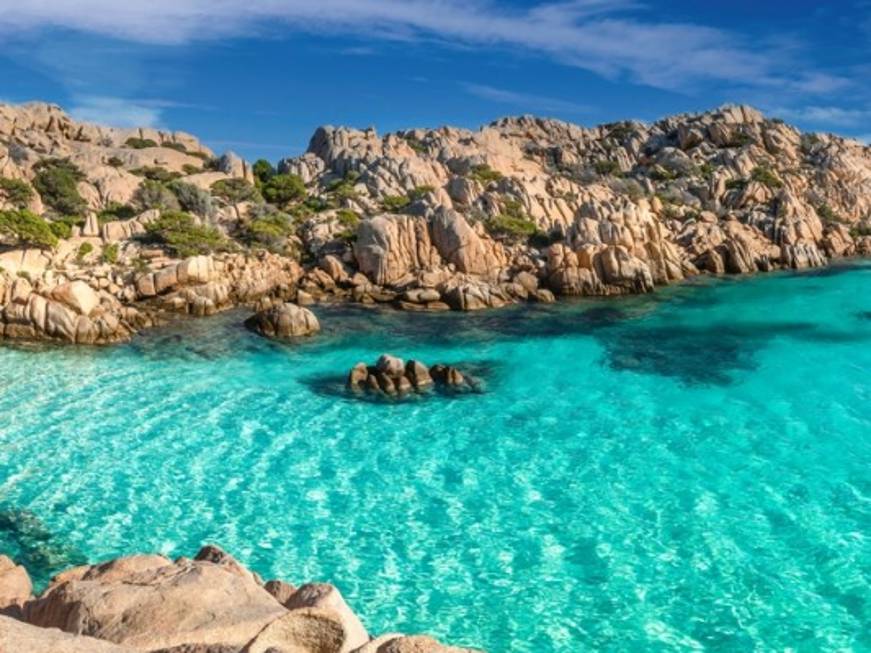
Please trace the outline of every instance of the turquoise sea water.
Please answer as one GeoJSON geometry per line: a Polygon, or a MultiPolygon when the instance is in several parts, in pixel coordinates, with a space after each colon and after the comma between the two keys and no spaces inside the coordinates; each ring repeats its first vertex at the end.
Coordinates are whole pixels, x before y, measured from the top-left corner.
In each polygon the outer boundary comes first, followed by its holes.
{"type": "Polygon", "coordinates": [[[315,308],[326,331],[301,345],[276,345],[244,331],[238,312],[153,331],[126,345],[106,349],[0,348],[0,548],[28,565],[40,581],[63,566],[142,550],[191,556],[203,542],[217,542],[266,577],[335,582],[372,631],[430,632],[448,641],[499,651],[869,651],[871,642],[871,263],[859,262],[813,273],[702,281],[669,288],[650,296],[509,309],[474,315],[425,315],[335,307],[315,308]],[[345,370],[384,351],[472,368],[487,384],[483,394],[398,403],[356,402],[342,393],[345,370]]]}

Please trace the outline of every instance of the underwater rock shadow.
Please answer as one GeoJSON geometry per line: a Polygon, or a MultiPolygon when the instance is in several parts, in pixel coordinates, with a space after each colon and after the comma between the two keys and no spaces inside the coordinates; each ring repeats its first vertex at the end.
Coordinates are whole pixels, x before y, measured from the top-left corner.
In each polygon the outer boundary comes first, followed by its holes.
{"type": "Polygon", "coordinates": [[[6,506],[0,506],[0,553],[7,555],[17,563],[26,567],[36,587],[44,584],[55,574],[67,568],[88,563],[87,557],[76,549],[62,542],[61,538],[52,533],[32,511],[6,506]]]}
{"type": "Polygon", "coordinates": [[[736,374],[757,370],[756,354],[773,339],[786,336],[801,339],[826,341],[833,335],[819,332],[812,323],[772,323],[740,325],[713,325],[702,327],[677,326],[669,327],[662,326],[604,330],[597,333],[596,337],[605,351],[604,364],[616,371],[630,371],[677,379],[686,385],[729,385],[736,381],[736,374]]]}
{"type": "Polygon", "coordinates": [[[491,380],[495,378],[498,369],[503,365],[500,361],[463,361],[446,363],[458,368],[471,383],[471,388],[457,389],[448,387],[434,386],[422,393],[412,392],[402,396],[391,396],[368,393],[353,392],[346,387],[347,375],[329,374],[314,375],[303,378],[299,381],[315,394],[333,399],[338,399],[351,403],[366,403],[374,405],[389,406],[409,404],[414,405],[433,400],[452,400],[476,397],[487,393],[492,387],[491,380]]]}

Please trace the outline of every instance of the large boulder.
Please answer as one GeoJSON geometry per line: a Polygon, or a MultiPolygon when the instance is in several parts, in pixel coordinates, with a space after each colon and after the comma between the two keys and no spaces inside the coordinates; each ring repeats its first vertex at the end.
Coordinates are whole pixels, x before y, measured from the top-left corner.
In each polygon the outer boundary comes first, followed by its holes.
{"type": "Polygon", "coordinates": [[[286,338],[306,336],[316,334],[320,329],[320,325],[315,315],[308,309],[289,302],[273,306],[256,314],[250,318],[245,323],[247,327],[264,336],[272,338],[286,338]]]}
{"type": "Polygon", "coordinates": [[[59,628],[66,632],[91,636],[142,650],[151,650],[181,646],[206,645],[242,648],[268,624],[285,614],[286,610],[264,589],[251,578],[219,564],[181,559],[173,563],[159,556],[133,556],[102,565],[78,569],[72,574],[55,582],[37,599],[26,606],[25,618],[28,623],[45,628],[59,628]]]}
{"type": "Polygon", "coordinates": [[[369,636],[365,628],[359,619],[349,607],[336,587],[332,585],[323,583],[311,583],[301,586],[296,593],[284,604],[287,608],[293,611],[303,608],[316,608],[331,611],[336,615],[343,630],[343,643],[338,653],[348,653],[369,642],[369,636]]]}
{"type": "Polygon", "coordinates": [[[73,635],[54,628],[41,628],[4,616],[0,616],[0,652],[7,653],[134,653],[136,649],[89,637],[73,635]]]}
{"type": "Polygon", "coordinates": [[[32,590],[32,585],[28,574],[24,567],[17,565],[7,556],[0,555],[0,614],[18,615],[23,605],[31,598],[32,590]]]}

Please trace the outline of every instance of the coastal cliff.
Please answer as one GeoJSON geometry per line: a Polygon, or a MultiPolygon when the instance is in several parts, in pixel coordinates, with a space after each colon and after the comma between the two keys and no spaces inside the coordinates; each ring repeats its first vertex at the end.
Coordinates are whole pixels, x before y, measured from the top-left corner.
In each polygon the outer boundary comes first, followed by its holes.
{"type": "Polygon", "coordinates": [[[219,548],[210,545],[202,548],[193,559],[182,558],[172,561],[161,555],[135,555],[69,569],[55,576],[40,596],[32,597],[32,585],[26,570],[0,554],[0,651],[12,653],[130,653],[138,652],[160,653],[474,653],[469,649],[448,647],[427,636],[406,636],[394,633],[372,637],[333,584],[310,583],[297,587],[281,580],[264,581],[219,548]]]}
{"type": "Polygon", "coordinates": [[[191,135],[147,129],[123,130],[78,123],[52,104],[0,105],[0,333],[4,338],[89,343],[119,342],[174,315],[208,315],[232,306],[346,301],[389,304],[408,310],[477,310],[523,301],[553,301],[556,296],[640,293],[699,274],[737,274],[821,266],[836,257],[871,254],[871,147],[832,135],[806,134],[744,105],[667,118],[649,125],[627,121],[590,128],[533,117],[505,118],[475,131],[449,127],[403,131],[381,137],[373,130],[319,127],[304,155],[282,160],[276,169],[263,160],[251,165],[231,153],[218,157],[191,135]]]}

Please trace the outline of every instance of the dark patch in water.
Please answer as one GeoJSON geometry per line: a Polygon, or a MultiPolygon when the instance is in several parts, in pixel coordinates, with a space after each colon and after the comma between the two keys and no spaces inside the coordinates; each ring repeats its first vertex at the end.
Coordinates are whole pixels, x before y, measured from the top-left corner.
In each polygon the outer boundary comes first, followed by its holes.
{"type": "Polygon", "coordinates": [[[814,325],[804,323],[782,324],[726,325],[699,327],[674,326],[670,327],[634,327],[604,330],[596,334],[606,352],[606,364],[616,370],[636,372],[676,378],[687,385],[726,385],[733,382],[735,373],[752,371],[756,369],[755,355],[769,340],[780,336],[805,337],[814,335],[814,325]]]}
{"type": "Polygon", "coordinates": [[[817,278],[833,277],[856,272],[871,271],[871,262],[852,262],[848,261],[842,263],[830,264],[826,266],[807,270],[795,271],[790,276],[817,278]]]}
{"type": "Polygon", "coordinates": [[[0,551],[7,555],[26,568],[37,586],[42,585],[54,574],[66,568],[87,563],[87,559],[82,553],[66,545],[50,532],[39,518],[29,510],[5,507],[0,507],[0,551]]]}
{"type": "Polygon", "coordinates": [[[863,311],[855,313],[855,315],[858,319],[865,320],[871,320],[871,311],[863,311]]]}

